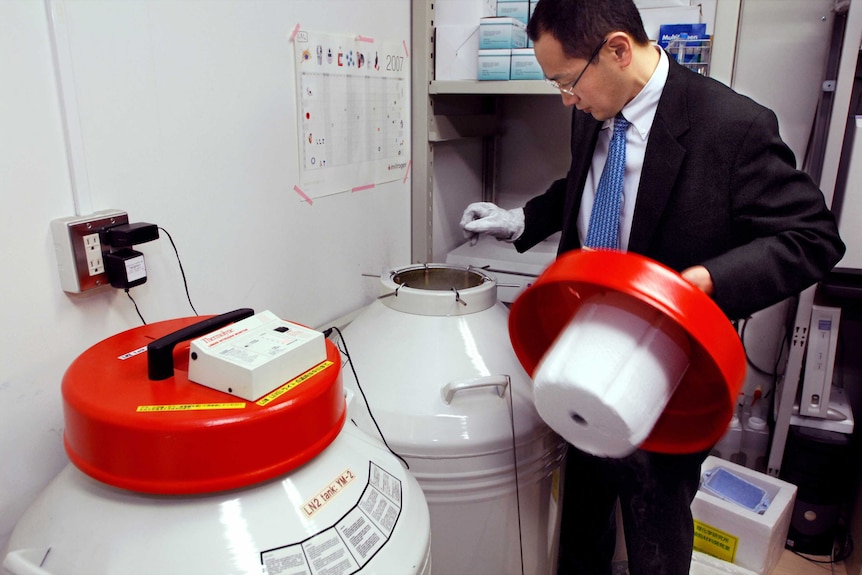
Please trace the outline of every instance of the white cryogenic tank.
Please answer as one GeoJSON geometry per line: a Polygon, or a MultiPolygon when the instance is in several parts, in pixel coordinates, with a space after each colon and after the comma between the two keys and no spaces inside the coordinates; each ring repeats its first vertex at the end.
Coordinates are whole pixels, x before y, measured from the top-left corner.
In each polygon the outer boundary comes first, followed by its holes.
{"type": "MultiPolygon", "coordinates": [[[[168,345],[169,377],[153,381],[152,344],[172,339],[179,333],[200,330],[199,317],[151,324],[124,332],[91,347],[74,362],[64,375],[65,448],[72,462],[53,480],[16,524],[2,568],[15,575],[207,575],[430,574],[430,532],[428,508],[418,483],[380,442],[347,422],[339,353],[332,342],[326,341],[326,360],[253,402],[188,381],[189,345],[178,340],[168,345]]],[[[238,311],[205,320],[209,330],[238,320],[238,311]]]]}
{"type": "MultiPolygon", "coordinates": [[[[438,575],[472,575],[555,574],[560,514],[560,472],[566,444],[542,422],[533,405],[531,381],[515,356],[508,337],[508,309],[497,300],[496,282],[481,270],[441,264],[430,264],[397,269],[381,278],[382,295],[343,329],[344,340],[371,413],[391,449],[405,460],[425,493],[431,516],[433,572],[438,575]]],[[[349,417],[370,434],[378,433],[354,380],[347,372],[345,386],[358,392],[349,409],[349,417]]]]}

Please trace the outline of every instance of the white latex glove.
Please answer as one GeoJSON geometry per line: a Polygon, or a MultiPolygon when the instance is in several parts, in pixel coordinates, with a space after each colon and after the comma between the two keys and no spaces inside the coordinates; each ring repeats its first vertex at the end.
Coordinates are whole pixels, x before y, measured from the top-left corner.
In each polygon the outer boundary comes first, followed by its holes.
{"type": "Polygon", "coordinates": [[[466,238],[470,239],[472,246],[476,243],[480,234],[486,234],[504,241],[513,242],[521,236],[524,230],[525,220],[523,208],[507,210],[489,202],[476,202],[467,206],[461,218],[460,225],[466,238]]]}

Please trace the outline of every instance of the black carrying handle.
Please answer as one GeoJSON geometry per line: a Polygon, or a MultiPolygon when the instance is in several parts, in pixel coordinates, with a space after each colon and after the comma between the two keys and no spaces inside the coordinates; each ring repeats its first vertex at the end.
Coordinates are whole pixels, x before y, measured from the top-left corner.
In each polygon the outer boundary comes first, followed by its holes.
{"type": "Polygon", "coordinates": [[[155,381],[167,379],[174,375],[173,351],[176,344],[186,340],[202,336],[222,327],[254,315],[253,309],[247,308],[242,308],[218,315],[188,326],[152,342],[147,346],[148,358],[148,378],[155,381]]]}

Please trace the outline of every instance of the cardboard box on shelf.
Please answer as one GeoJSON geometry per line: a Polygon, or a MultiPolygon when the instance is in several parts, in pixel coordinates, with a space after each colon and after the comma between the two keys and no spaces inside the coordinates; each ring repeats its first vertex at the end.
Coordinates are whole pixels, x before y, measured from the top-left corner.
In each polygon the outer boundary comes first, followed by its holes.
{"type": "Polygon", "coordinates": [[[510,80],[544,80],[544,73],[535,57],[534,48],[524,48],[520,49],[513,49],[511,55],[510,80]]]}
{"type": "Polygon", "coordinates": [[[479,25],[479,50],[498,49],[505,49],[522,48],[526,46],[526,25],[518,19],[503,17],[480,18],[479,25]]]}
{"type": "Polygon", "coordinates": [[[511,53],[511,49],[499,49],[495,50],[479,50],[478,65],[478,80],[509,80],[510,71],[511,53]]]}
{"type": "Polygon", "coordinates": [[[530,4],[529,0],[497,0],[497,5],[496,16],[505,17],[509,17],[517,19],[525,24],[527,24],[530,13],[530,4]]]}

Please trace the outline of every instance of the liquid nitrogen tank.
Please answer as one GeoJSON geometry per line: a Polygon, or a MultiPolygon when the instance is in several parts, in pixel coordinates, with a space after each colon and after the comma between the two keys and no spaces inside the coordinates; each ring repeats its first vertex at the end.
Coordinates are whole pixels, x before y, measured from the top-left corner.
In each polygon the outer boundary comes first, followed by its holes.
{"type": "Polygon", "coordinates": [[[396,269],[381,277],[382,296],[365,309],[343,330],[343,339],[356,373],[345,376],[345,386],[357,393],[348,414],[364,431],[377,435],[377,424],[390,448],[406,461],[424,491],[431,515],[433,572],[437,575],[555,574],[560,514],[560,471],[566,444],[544,424],[533,407],[531,381],[519,363],[508,338],[508,309],[498,301],[496,282],[481,270],[451,265],[429,264],[396,269]]]}
{"type": "Polygon", "coordinates": [[[68,369],[62,383],[65,422],[64,443],[71,462],[38,497],[14,528],[2,567],[14,575],[179,575],[430,574],[430,533],[428,509],[419,485],[391,453],[344,418],[347,410],[342,384],[340,352],[326,339],[325,360],[252,402],[188,381],[190,343],[178,341],[176,335],[199,337],[253,314],[252,310],[239,310],[200,322],[198,317],[166,321],[129,330],[96,344],[76,359],[68,369]],[[152,381],[153,345],[167,339],[168,377],[152,381]]]}

